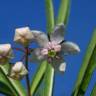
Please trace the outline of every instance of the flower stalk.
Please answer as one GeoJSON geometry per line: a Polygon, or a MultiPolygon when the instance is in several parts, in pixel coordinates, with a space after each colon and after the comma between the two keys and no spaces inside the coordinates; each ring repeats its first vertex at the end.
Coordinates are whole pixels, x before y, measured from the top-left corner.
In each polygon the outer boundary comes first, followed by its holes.
{"type": "MultiPolygon", "coordinates": [[[[26,75],[26,79],[27,91],[28,96],[31,96],[30,88],[30,84],[29,75],[29,74],[26,75]]],[[[28,47],[25,47],[26,52],[25,55],[26,53],[25,62],[25,66],[28,71],[28,56],[29,52],[28,51],[28,47]]]]}
{"type": "MultiPolygon", "coordinates": [[[[45,85],[46,83],[45,88],[45,94],[43,95],[48,96],[52,96],[52,93],[53,89],[52,91],[53,87],[54,75],[54,70],[49,63],[48,65],[47,63],[47,68],[45,74],[45,85]]],[[[52,0],[46,0],[46,9],[47,23],[47,31],[49,35],[52,31],[54,27],[54,11],[53,7],[52,0]]]]}

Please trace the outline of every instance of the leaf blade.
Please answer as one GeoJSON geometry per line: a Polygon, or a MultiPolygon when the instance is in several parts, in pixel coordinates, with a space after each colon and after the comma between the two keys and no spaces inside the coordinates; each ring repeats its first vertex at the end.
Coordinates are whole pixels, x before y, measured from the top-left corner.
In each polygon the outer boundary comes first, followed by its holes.
{"type": "Polygon", "coordinates": [[[57,19],[56,23],[58,24],[64,22],[65,26],[67,24],[70,11],[70,0],[61,0],[61,2],[59,10],[57,19]]]}
{"type": "MultiPolygon", "coordinates": [[[[54,77],[54,70],[51,65],[52,64],[47,64],[47,68],[45,74],[44,81],[45,85],[44,89],[45,88],[44,92],[44,96],[52,96],[53,87],[54,77]]],[[[54,28],[54,22],[55,24],[54,17],[54,11],[53,4],[52,0],[46,0],[46,11],[47,25],[47,31],[49,35],[50,35],[54,28]]]]}
{"type": "MultiPolygon", "coordinates": [[[[3,86],[1,87],[0,88],[0,93],[1,93],[8,96],[12,96],[13,92],[10,90],[9,86],[8,86],[3,82],[0,81],[0,86],[3,86]]],[[[16,96],[15,93],[14,95],[16,96]]]]}
{"type": "Polygon", "coordinates": [[[42,62],[38,69],[34,77],[33,76],[33,80],[31,84],[31,95],[33,96],[35,91],[36,91],[36,89],[40,81],[40,80],[43,76],[46,69],[47,63],[46,61],[43,61],[43,64],[42,62]]]}
{"type": "Polygon", "coordinates": [[[95,29],[91,40],[88,46],[86,53],[84,57],[83,62],[81,66],[81,69],[80,69],[78,77],[74,88],[73,95],[73,96],[77,96],[77,94],[84,94],[88,86],[88,84],[91,78],[91,76],[96,66],[96,61],[94,57],[96,56],[95,52],[96,54],[96,47],[95,49],[96,45],[96,29],[95,29]],[[83,90],[84,91],[80,92],[81,88],[83,90]],[[90,74],[89,76],[87,75],[90,74]],[[87,80],[87,84],[86,82],[87,80]],[[92,63],[94,64],[91,64],[92,63]]]}
{"type": "MultiPolygon", "coordinates": [[[[0,66],[0,67],[2,71],[5,75],[9,83],[9,85],[10,83],[13,89],[14,87],[15,92],[21,96],[26,96],[26,93],[23,87],[19,81],[15,80],[14,80],[11,78],[10,78],[7,76],[10,64],[9,66],[9,64],[5,64],[5,66],[0,66]]],[[[18,96],[17,94],[16,96],[18,96]]]]}
{"type": "Polygon", "coordinates": [[[46,5],[46,12],[47,24],[47,31],[49,34],[53,31],[54,25],[54,10],[52,0],[45,0],[46,2],[45,1],[46,5]]]}
{"type": "MultiPolygon", "coordinates": [[[[0,93],[6,94],[9,95],[10,93],[10,96],[11,96],[11,94],[15,92],[14,91],[8,82],[3,74],[2,73],[0,68],[0,86],[3,86],[1,87],[0,88],[0,93]]],[[[15,95],[16,94],[14,94],[14,95],[15,95]]]]}

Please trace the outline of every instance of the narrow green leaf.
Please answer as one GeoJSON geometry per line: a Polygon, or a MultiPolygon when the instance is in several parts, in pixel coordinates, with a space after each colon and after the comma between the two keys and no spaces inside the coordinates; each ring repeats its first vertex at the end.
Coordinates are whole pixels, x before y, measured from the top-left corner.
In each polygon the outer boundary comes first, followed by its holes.
{"type": "MultiPolygon", "coordinates": [[[[88,66],[86,70],[81,84],[80,89],[79,91],[82,90],[83,94],[85,94],[87,88],[91,79],[93,73],[96,68],[96,46],[95,48],[90,59],[88,66]]],[[[79,93],[80,93],[81,92],[79,92],[79,93]]]]}
{"type": "Polygon", "coordinates": [[[78,79],[77,79],[75,87],[73,92],[73,96],[77,96],[79,94],[83,94],[83,96],[87,88],[91,78],[93,72],[96,67],[96,30],[94,30],[94,33],[88,47],[84,58],[83,63],[79,72],[78,79]]]}
{"type": "Polygon", "coordinates": [[[65,26],[67,24],[70,11],[70,0],[61,0],[61,2],[58,15],[57,22],[56,23],[58,24],[64,22],[65,26]]]}
{"type": "Polygon", "coordinates": [[[54,25],[54,11],[53,7],[52,0],[45,0],[46,2],[46,12],[47,24],[47,31],[49,34],[53,31],[54,25]]]}
{"type": "Polygon", "coordinates": [[[90,96],[96,96],[96,83],[95,85],[90,96]]]}
{"type": "MultiPolygon", "coordinates": [[[[9,86],[8,86],[4,83],[0,81],[0,93],[1,93],[7,96],[14,96],[12,94],[14,93],[10,90],[9,86]]],[[[1,74],[0,73],[0,75],[1,75],[1,74]]]]}
{"type": "Polygon", "coordinates": [[[45,75],[44,82],[45,80],[44,84],[45,84],[44,90],[45,88],[44,92],[44,96],[52,96],[52,90],[53,92],[52,88],[53,89],[54,75],[54,70],[51,65],[52,64],[48,64],[47,67],[47,71],[46,69],[45,75]]]}
{"type": "Polygon", "coordinates": [[[12,85],[12,89],[13,87],[15,94],[14,92],[15,96],[16,96],[20,95],[18,96],[26,96],[26,93],[23,87],[20,83],[19,81],[15,80],[12,79],[7,76],[10,66],[9,64],[4,64],[6,65],[1,66],[3,65],[0,65],[0,70],[1,68],[2,72],[5,76],[7,80],[10,85],[11,87],[12,85]],[[17,94],[17,95],[16,95],[16,94],[17,94]]]}
{"type": "Polygon", "coordinates": [[[17,96],[17,94],[14,89],[11,85],[8,79],[7,80],[7,76],[5,76],[5,74],[1,68],[0,66],[0,85],[3,85],[3,87],[0,87],[0,92],[2,92],[6,94],[8,93],[9,94],[10,93],[16,95],[17,96]],[[7,88],[8,89],[11,91],[8,92],[7,88]]]}
{"type": "MultiPolygon", "coordinates": [[[[52,88],[53,90],[54,75],[54,70],[51,65],[52,64],[47,64],[47,68],[45,74],[44,81],[45,87],[43,88],[45,88],[44,92],[44,96],[52,96],[52,90],[53,92],[52,88]]],[[[46,0],[46,10],[47,24],[47,31],[49,34],[53,31],[54,25],[54,12],[52,0],[46,0]]]]}
{"type": "Polygon", "coordinates": [[[44,61],[43,62],[39,67],[34,77],[33,76],[33,80],[31,84],[31,95],[33,96],[33,95],[36,90],[36,89],[38,86],[42,77],[43,77],[44,73],[46,69],[47,63],[48,62],[44,61]]]}

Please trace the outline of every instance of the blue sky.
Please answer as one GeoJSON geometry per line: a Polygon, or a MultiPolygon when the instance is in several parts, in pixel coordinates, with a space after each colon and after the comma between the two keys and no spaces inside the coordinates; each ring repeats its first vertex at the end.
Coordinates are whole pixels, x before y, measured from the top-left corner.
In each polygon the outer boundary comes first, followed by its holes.
{"type": "MultiPolygon", "coordinates": [[[[66,29],[67,31],[64,38],[67,40],[68,40],[72,41],[80,45],[81,50],[80,54],[73,56],[68,56],[66,57],[67,67],[66,71],[63,75],[57,73],[55,77],[54,96],[70,96],[71,92],[76,80],[80,67],[82,63],[82,60],[84,56],[88,43],[91,38],[93,29],[96,27],[96,11],[95,13],[96,5],[96,0],[71,0],[71,7],[68,25],[66,29]]],[[[28,26],[32,29],[43,30],[41,31],[46,31],[46,20],[45,3],[44,1],[46,0],[0,0],[0,43],[10,43],[14,45],[13,42],[14,32],[15,28],[20,27],[28,26]]],[[[85,96],[91,96],[89,95],[95,82],[96,82],[96,72],[94,72],[91,82],[88,88],[88,90],[85,96]]],[[[54,2],[55,17],[57,15],[58,9],[60,3],[59,1],[61,0],[53,0],[54,2]]],[[[32,68],[32,69],[36,69],[34,65],[32,68]]]]}

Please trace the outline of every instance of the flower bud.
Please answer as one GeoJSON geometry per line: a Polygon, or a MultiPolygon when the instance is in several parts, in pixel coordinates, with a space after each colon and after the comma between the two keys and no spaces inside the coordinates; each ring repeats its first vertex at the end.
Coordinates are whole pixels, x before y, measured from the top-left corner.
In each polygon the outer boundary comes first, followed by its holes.
{"type": "Polygon", "coordinates": [[[29,72],[27,70],[22,62],[16,62],[11,69],[11,72],[9,76],[14,79],[21,79],[29,72]]]}
{"type": "Polygon", "coordinates": [[[12,49],[10,44],[0,44],[0,64],[2,64],[7,63],[11,58],[12,60],[13,56],[12,49]]]}
{"type": "Polygon", "coordinates": [[[15,34],[14,41],[18,43],[23,45],[24,46],[28,46],[31,41],[33,40],[33,36],[31,31],[30,31],[29,27],[24,27],[22,28],[18,28],[15,30],[15,34]]]}

